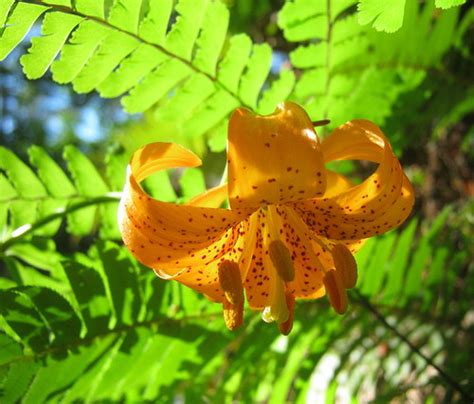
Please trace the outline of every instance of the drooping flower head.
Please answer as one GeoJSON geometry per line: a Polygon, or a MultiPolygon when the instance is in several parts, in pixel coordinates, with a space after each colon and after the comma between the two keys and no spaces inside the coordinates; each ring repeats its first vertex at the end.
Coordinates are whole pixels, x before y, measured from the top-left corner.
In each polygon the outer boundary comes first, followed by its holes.
{"type": "Polygon", "coordinates": [[[408,217],[414,203],[414,192],[386,138],[379,128],[367,120],[355,120],[342,125],[320,143],[307,113],[296,104],[288,102],[280,105],[272,115],[260,116],[242,108],[237,109],[230,119],[228,135],[228,183],[205,192],[184,205],[162,202],[151,198],[140,186],[140,182],[155,171],[178,167],[193,167],[201,164],[199,158],[179,145],[171,143],[151,143],[133,154],[128,170],[127,180],[119,210],[119,224],[124,242],[136,258],[163,279],[173,279],[202,293],[210,300],[223,303],[225,324],[232,330],[242,324],[245,297],[251,309],[261,310],[264,321],[276,321],[281,332],[288,335],[292,327],[295,299],[313,299],[328,295],[330,303],[338,313],[345,313],[347,306],[347,289],[356,286],[357,270],[353,255],[362,245],[364,239],[383,233],[399,225],[408,217]],[[326,168],[326,163],[337,160],[367,160],[378,164],[376,171],[360,184],[354,185],[346,178],[326,168]],[[227,198],[231,209],[220,207],[227,198]]]}

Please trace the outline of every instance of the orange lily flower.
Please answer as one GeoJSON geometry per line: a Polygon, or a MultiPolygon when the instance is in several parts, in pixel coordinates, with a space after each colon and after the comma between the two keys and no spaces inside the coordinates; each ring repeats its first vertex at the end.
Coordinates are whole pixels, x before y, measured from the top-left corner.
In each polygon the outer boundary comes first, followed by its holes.
{"type": "Polygon", "coordinates": [[[383,233],[399,225],[408,217],[414,202],[414,192],[386,138],[379,128],[368,120],[353,120],[339,127],[320,143],[310,119],[304,110],[294,103],[287,102],[280,105],[272,115],[260,116],[242,108],[237,109],[230,118],[228,140],[228,184],[216,187],[195,198],[185,205],[161,202],[148,196],[140,186],[140,182],[155,171],[178,167],[194,167],[202,164],[199,158],[179,145],[171,143],[152,143],[135,152],[128,168],[127,180],[119,210],[119,223],[124,242],[136,258],[163,279],[173,279],[204,294],[209,299],[223,304],[225,322],[229,329],[234,329],[243,323],[244,290],[250,308],[261,310],[264,321],[276,321],[282,334],[288,334],[292,326],[295,299],[315,299],[327,294],[331,305],[339,313],[345,313],[347,306],[347,289],[355,286],[357,279],[356,263],[353,256],[366,238],[383,233]],[[359,185],[353,185],[347,178],[325,168],[325,164],[332,160],[368,160],[379,164],[376,171],[359,185]],[[220,207],[228,197],[230,209],[220,207]]]}

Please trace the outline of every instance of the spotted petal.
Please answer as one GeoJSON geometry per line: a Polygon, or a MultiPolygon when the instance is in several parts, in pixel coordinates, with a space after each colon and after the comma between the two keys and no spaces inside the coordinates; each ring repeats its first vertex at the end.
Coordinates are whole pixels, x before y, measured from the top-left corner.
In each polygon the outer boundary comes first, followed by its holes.
{"type": "Polygon", "coordinates": [[[322,143],[323,158],[325,162],[336,160],[368,160],[379,164],[377,170],[362,183],[345,190],[335,195],[320,199],[311,199],[293,205],[313,232],[323,237],[335,240],[342,240],[361,239],[383,233],[401,224],[408,216],[411,211],[414,201],[414,191],[408,179],[404,173],[388,141],[379,128],[367,120],[356,120],[347,123],[337,129],[327,138],[322,143]]]}
{"type": "Polygon", "coordinates": [[[175,167],[193,167],[200,164],[199,158],[179,145],[159,142],[148,145],[135,153],[128,168],[126,183],[119,209],[119,224],[124,242],[137,259],[145,265],[154,269],[157,274],[165,278],[175,277],[182,272],[184,268],[195,265],[204,265],[217,260],[232,250],[238,238],[238,234],[234,227],[246,217],[240,213],[224,209],[183,205],[162,202],[151,198],[139,185],[146,177],[159,170],[175,167]]]}
{"type": "Polygon", "coordinates": [[[325,173],[319,141],[309,117],[303,109],[295,104],[287,102],[279,106],[273,114],[266,116],[258,116],[243,108],[236,109],[230,120],[228,142],[228,171],[229,198],[232,209],[244,208],[254,210],[261,206],[310,198],[323,195],[326,187],[325,173]]]}

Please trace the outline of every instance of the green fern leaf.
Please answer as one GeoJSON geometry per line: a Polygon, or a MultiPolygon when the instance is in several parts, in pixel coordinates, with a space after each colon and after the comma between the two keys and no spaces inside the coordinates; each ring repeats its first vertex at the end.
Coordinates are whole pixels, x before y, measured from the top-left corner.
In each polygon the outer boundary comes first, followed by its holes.
{"type": "MultiPolygon", "coordinates": [[[[394,34],[378,33],[367,27],[361,26],[357,21],[358,15],[352,12],[355,1],[338,2],[334,1],[322,2],[315,7],[313,3],[308,1],[291,1],[287,0],[278,17],[278,23],[288,41],[304,42],[289,54],[294,67],[301,69],[301,76],[295,85],[294,91],[290,96],[305,107],[314,121],[325,117],[331,119],[330,127],[335,127],[356,116],[366,118],[383,125],[386,118],[390,115],[396,101],[400,95],[418,86],[423,79],[428,68],[436,65],[455,39],[454,30],[458,13],[456,9],[444,12],[435,21],[431,18],[434,6],[432,1],[422,8],[415,2],[408,2],[404,7],[406,24],[394,34]],[[423,37],[425,40],[411,41],[407,38],[423,37]],[[325,25],[323,28],[307,21],[325,25]]],[[[380,11],[388,6],[380,4],[380,11]]]]}
{"type": "Polygon", "coordinates": [[[4,0],[0,5],[0,30],[2,31],[4,30],[4,26],[8,16],[8,14],[15,0],[4,0]]]}
{"type": "Polygon", "coordinates": [[[211,7],[206,10],[202,26],[202,30],[196,43],[197,49],[193,64],[198,69],[209,76],[214,77],[216,72],[217,63],[223,47],[228,27],[229,19],[229,14],[224,4],[220,3],[216,3],[215,7],[211,7]]]}
{"type": "Polygon", "coordinates": [[[67,44],[63,47],[60,59],[54,61],[51,67],[54,80],[62,84],[71,82],[77,77],[94,53],[109,33],[106,27],[92,20],[88,20],[81,23],[77,29],[73,32],[67,44]]]}
{"type": "Polygon", "coordinates": [[[23,3],[16,3],[12,11],[8,16],[9,6],[6,2],[3,11],[7,17],[6,21],[2,25],[0,47],[0,60],[2,60],[19,44],[29,31],[35,22],[47,9],[47,7],[33,4],[23,3]]]}
{"type": "Polygon", "coordinates": [[[42,38],[32,38],[32,45],[27,54],[21,57],[21,62],[26,76],[30,79],[36,79],[42,77],[57,55],[67,39],[71,31],[81,22],[82,18],[72,15],[64,13],[50,13],[45,16],[42,26],[42,38]]]}
{"type": "Polygon", "coordinates": [[[64,172],[59,166],[47,153],[43,148],[34,145],[29,148],[28,152],[31,164],[38,170],[38,175],[44,185],[52,196],[56,198],[66,198],[71,197],[76,194],[76,189],[64,172]]]}
{"type": "Polygon", "coordinates": [[[271,55],[272,53],[270,45],[265,44],[254,45],[252,49],[252,53],[248,62],[246,71],[242,77],[240,85],[239,93],[245,104],[249,106],[253,109],[256,109],[257,100],[260,89],[265,81],[267,75],[270,69],[271,63],[271,55]]]}
{"type": "MultiPolygon", "coordinates": [[[[119,235],[116,219],[116,209],[118,205],[118,195],[109,193],[109,188],[90,161],[72,147],[66,149],[65,157],[73,178],[72,182],[62,170],[47,154],[43,149],[34,146],[29,149],[31,164],[38,170],[38,176],[24,163],[10,151],[0,147],[0,167],[6,175],[0,174],[0,220],[2,239],[1,250],[6,251],[34,231],[36,235],[50,236],[56,234],[63,218],[67,215],[69,220],[69,230],[74,234],[82,236],[90,233],[93,225],[97,222],[97,206],[101,205],[100,210],[101,236],[105,238],[118,239],[119,235]]],[[[124,180],[125,160],[121,170],[117,172],[120,177],[112,189],[121,190],[124,180]]]]}
{"type": "Polygon", "coordinates": [[[466,0],[435,0],[435,3],[436,7],[444,9],[450,8],[456,6],[461,6],[461,5],[466,3],[466,0]]]}
{"type": "MultiPolygon", "coordinates": [[[[163,316],[169,312],[170,303],[179,301],[182,290],[177,291],[176,296],[169,294],[171,283],[155,282],[156,278],[151,271],[137,266],[119,246],[106,242],[97,246],[88,256],[76,255],[73,260],[64,260],[64,268],[67,279],[69,300],[47,288],[37,287],[22,287],[0,291],[0,324],[5,333],[0,333],[1,354],[0,361],[3,370],[0,376],[3,400],[8,397],[41,402],[45,400],[75,401],[128,400],[139,397],[154,401],[165,394],[167,387],[181,382],[184,373],[190,364],[198,363],[204,353],[206,360],[211,359],[229,342],[229,338],[212,330],[204,319],[201,326],[184,319],[178,321],[163,316]],[[29,363],[28,368],[18,368],[18,363],[29,363]],[[118,269],[120,273],[111,274],[118,269]],[[23,383],[16,382],[19,377],[23,383]]],[[[199,311],[202,301],[192,300],[187,307],[191,319],[199,311]]]]}
{"type": "Polygon", "coordinates": [[[358,19],[360,24],[365,25],[371,23],[373,20],[373,26],[377,31],[394,32],[398,30],[402,26],[403,22],[405,4],[405,0],[399,0],[388,2],[381,2],[374,0],[361,0],[358,5],[358,12],[359,10],[358,19]]]}

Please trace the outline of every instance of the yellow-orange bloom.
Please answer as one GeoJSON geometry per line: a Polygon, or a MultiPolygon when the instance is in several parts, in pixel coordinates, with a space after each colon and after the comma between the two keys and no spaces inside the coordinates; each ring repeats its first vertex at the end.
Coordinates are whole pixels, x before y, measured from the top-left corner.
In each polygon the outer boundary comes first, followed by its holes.
{"type": "Polygon", "coordinates": [[[223,304],[225,322],[231,330],[243,322],[244,290],[250,308],[261,310],[264,321],[277,321],[281,333],[288,334],[292,326],[295,298],[319,298],[327,293],[331,304],[338,313],[344,313],[347,307],[347,289],[356,286],[357,268],[352,254],[360,248],[364,239],[387,231],[401,224],[410,213],[414,200],[413,190],[386,138],[377,126],[367,120],[354,120],[339,127],[321,143],[306,112],[296,104],[288,102],[280,105],[272,115],[258,116],[245,109],[238,108],[230,119],[228,141],[228,184],[213,188],[184,205],[161,202],[149,197],[140,186],[140,182],[156,171],[170,168],[199,166],[201,162],[194,154],[178,145],[170,143],[151,143],[134,154],[128,169],[127,180],[119,210],[119,223],[124,243],[139,261],[152,268],[160,278],[176,280],[202,293],[209,299],[223,304]],[[324,167],[330,160],[369,160],[378,164],[377,170],[360,185],[353,185],[348,179],[324,167]],[[223,201],[228,198],[231,209],[220,208],[223,201]]]}

